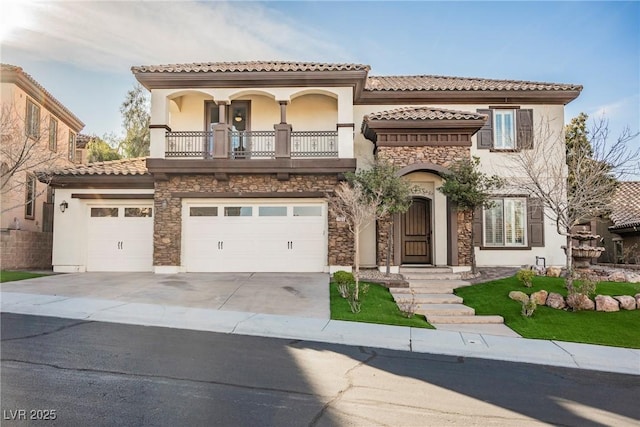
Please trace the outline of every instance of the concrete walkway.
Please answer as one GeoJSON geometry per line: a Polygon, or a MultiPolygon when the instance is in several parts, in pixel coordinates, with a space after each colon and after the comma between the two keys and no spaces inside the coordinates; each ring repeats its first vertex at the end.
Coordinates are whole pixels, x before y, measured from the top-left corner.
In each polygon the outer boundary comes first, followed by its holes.
{"type": "Polygon", "coordinates": [[[471,357],[614,372],[640,375],[640,350],[542,340],[538,340],[473,333],[446,331],[339,321],[319,318],[190,307],[158,303],[154,304],[105,298],[56,295],[10,291],[2,284],[1,312],[174,328],[313,341],[392,349],[424,353],[471,357]]]}

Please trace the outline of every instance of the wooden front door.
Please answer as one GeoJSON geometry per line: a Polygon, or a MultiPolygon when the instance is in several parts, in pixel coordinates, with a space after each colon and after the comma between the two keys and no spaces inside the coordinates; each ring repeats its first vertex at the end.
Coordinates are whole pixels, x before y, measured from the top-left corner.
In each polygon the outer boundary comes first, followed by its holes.
{"type": "Polygon", "coordinates": [[[430,215],[431,209],[430,200],[426,199],[414,199],[412,204],[409,209],[401,218],[401,262],[404,264],[428,264],[432,263],[431,250],[431,228],[430,215]]]}

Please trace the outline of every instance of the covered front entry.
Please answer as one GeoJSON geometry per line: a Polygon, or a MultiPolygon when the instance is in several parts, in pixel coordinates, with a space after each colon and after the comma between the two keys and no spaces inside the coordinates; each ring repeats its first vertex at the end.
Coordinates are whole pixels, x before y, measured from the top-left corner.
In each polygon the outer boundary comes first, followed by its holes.
{"type": "Polygon", "coordinates": [[[414,198],[409,210],[401,216],[401,264],[432,264],[432,253],[431,242],[432,238],[431,221],[431,203],[429,199],[421,198],[414,198]]]}

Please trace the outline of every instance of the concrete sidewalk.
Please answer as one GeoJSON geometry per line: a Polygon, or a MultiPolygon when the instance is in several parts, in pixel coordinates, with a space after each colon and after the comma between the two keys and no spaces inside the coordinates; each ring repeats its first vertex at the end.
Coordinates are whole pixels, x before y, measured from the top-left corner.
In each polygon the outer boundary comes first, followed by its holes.
{"type": "Polygon", "coordinates": [[[434,330],[331,320],[319,318],[300,317],[153,304],[104,299],[35,294],[2,291],[1,312],[162,327],[324,342],[426,353],[490,359],[640,375],[640,350],[553,341],[518,338],[471,333],[434,330]]]}

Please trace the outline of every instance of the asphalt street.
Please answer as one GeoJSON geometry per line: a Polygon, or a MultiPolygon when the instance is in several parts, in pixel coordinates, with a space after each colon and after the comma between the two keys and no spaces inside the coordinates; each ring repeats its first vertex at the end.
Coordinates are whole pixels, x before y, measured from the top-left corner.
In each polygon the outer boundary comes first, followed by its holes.
{"type": "Polygon", "coordinates": [[[2,426],[45,425],[73,426],[77,425],[232,426],[318,426],[355,425],[359,426],[526,425],[624,426],[640,424],[639,376],[458,357],[411,353],[400,351],[176,329],[117,324],[2,313],[1,380],[2,426]]]}

